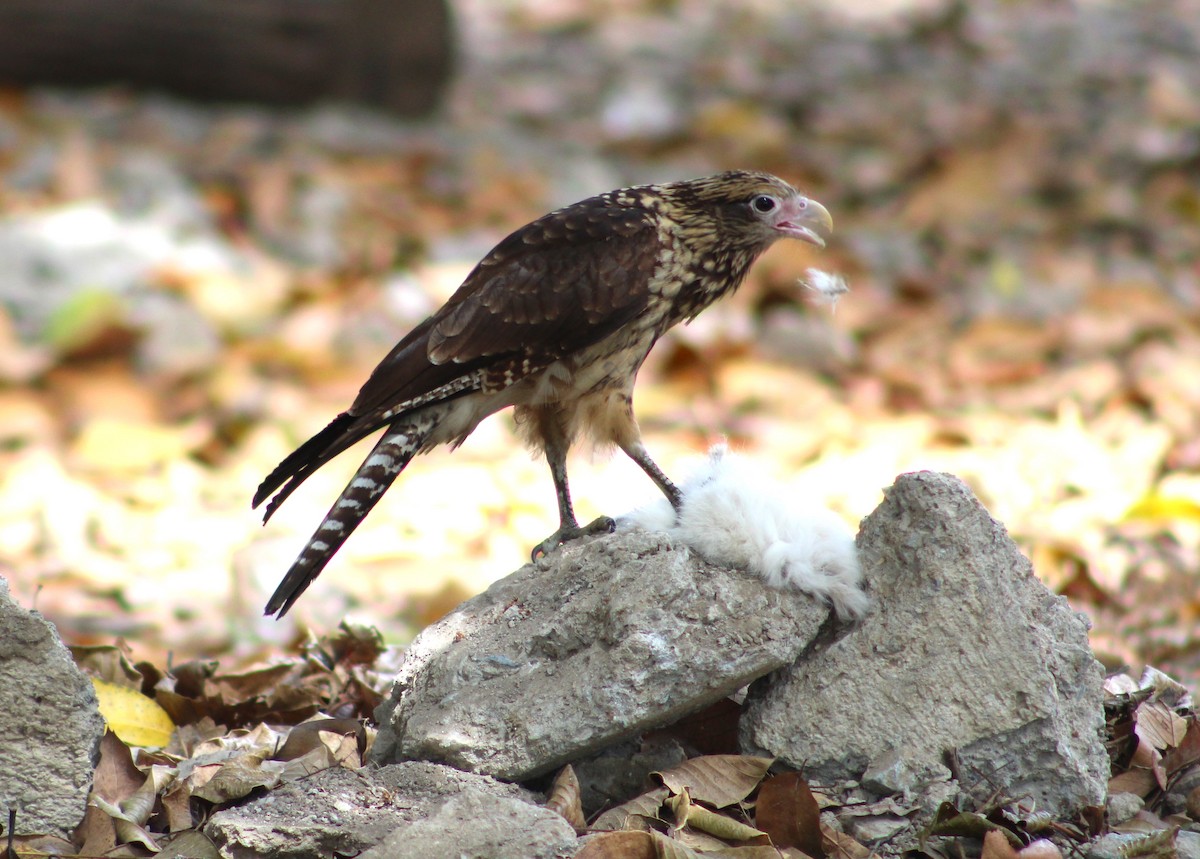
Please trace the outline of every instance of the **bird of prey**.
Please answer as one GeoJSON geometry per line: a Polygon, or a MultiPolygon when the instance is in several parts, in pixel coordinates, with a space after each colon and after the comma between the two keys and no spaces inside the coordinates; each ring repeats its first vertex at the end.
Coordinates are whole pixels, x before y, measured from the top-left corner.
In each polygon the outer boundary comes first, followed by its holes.
{"type": "Polygon", "coordinates": [[[283,617],[414,456],[444,443],[456,448],[487,416],[511,406],[523,441],[544,453],[554,480],[560,527],[532,551],[535,558],[585,534],[613,531],[613,520],[604,516],[581,528],[573,511],[566,473],[567,450],[581,433],[603,446],[616,445],[644,470],[678,511],[682,494],[647,454],[631,407],[635,376],[655,342],[672,326],[690,319],[741,284],[754,260],[779,238],[793,238],[821,247],[833,228],[829,211],[779,178],[762,172],[733,171],[699,179],[619,189],[558,209],[511,233],[481,260],[443,307],[405,336],[375,368],[350,407],[281,462],[256,490],[254,508],[275,493],[265,509],[264,523],[305,479],[336,455],[382,427],[386,430],[309,540],[267,604],[265,614],[283,617]]]}

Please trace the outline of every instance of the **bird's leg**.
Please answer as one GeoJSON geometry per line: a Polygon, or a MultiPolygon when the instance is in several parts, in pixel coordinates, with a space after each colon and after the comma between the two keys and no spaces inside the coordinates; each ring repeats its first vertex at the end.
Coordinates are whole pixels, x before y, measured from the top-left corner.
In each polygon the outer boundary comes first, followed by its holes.
{"type": "Polygon", "coordinates": [[[547,555],[565,543],[583,536],[610,533],[615,530],[615,520],[606,516],[599,517],[585,527],[580,527],[575,517],[570,496],[566,468],[566,456],[569,443],[558,422],[550,417],[541,421],[544,447],[555,488],[560,521],[560,527],[532,550],[531,558],[536,561],[539,557],[547,555]]]}
{"type": "Polygon", "coordinates": [[[677,514],[681,509],[683,501],[682,493],[651,458],[640,439],[633,439],[621,445],[622,449],[655,483],[671,503],[677,514]]]}

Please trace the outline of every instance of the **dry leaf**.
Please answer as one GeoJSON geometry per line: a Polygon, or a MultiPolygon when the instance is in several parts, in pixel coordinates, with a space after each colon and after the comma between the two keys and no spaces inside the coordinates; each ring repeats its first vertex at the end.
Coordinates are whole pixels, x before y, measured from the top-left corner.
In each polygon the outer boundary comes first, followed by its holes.
{"type": "Polygon", "coordinates": [[[100,759],[93,778],[92,791],[112,803],[119,803],[135,793],[144,784],[145,776],[134,764],[129,747],[111,731],[106,731],[100,743],[100,759]]]}
{"type": "Polygon", "coordinates": [[[1159,750],[1175,748],[1181,744],[1187,731],[1187,722],[1165,704],[1156,700],[1150,700],[1139,705],[1135,713],[1136,724],[1134,730],[1137,736],[1159,750]]]}
{"type": "Polygon", "coordinates": [[[221,859],[220,852],[212,842],[200,831],[193,829],[189,829],[169,838],[159,840],[164,853],[178,857],[187,857],[187,859],[221,859]]]}
{"type": "Polygon", "coordinates": [[[1005,837],[1013,848],[1017,849],[1022,846],[1018,836],[978,812],[960,812],[954,804],[946,802],[940,807],[935,820],[922,836],[922,841],[929,835],[970,837],[982,840],[989,832],[998,832],[1005,837]]]}
{"type": "Polygon", "coordinates": [[[660,859],[649,832],[614,831],[600,834],[589,839],[586,845],[575,855],[575,859],[660,859]]]}
{"type": "Polygon", "coordinates": [[[826,856],[832,859],[866,859],[870,856],[874,855],[871,850],[846,833],[821,825],[822,833],[826,856]]]}
{"type": "MultiPolygon", "coordinates": [[[[323,734],[332,734],[339,738],[348,736],[356,741],[355,752],[360,755],[365,749],[366,741],[366,731],[362,723],[355,719],[334,719],[319,717],[311,719],[292,728],[282,746],[271,756],[274,761],[289,761],[301,757],[322,744],[328,745],[322,737],[323,734]]],[[[336,746],[341,749],[342,745],[339,741],[336,746]]]]}
{"type": "Polygon", "coordinates": [[[74,832],[74,841],[79,844],[79,853],[83,856],[104,856],[118,844],[114,819],[95,804],[89,803],[83,819],[74,832]]]}
{"type": "Polygon", "coordinates": [[[626,802],[605,811],[591,825],[592,830],[604,830],[647,829],[642,820],[647,819],[658,820],[661,807],[670,793],[668,788],[663,787],[648,791],[626,802]]]}
{"type": "Polygon", "coordinates": [[[583,814],[579,781],[572,766],[568,764],[561,769],[553,781],[545,807],[559,814],[580,834],[588,828],[583,814]]]}
{"type": "Polygon", "coordinates": [[[124,742],[131,745],[162,748],[169,743],[175,726],[167,712],[153,700],[134,690],[92,678],[99,704],[99,709],[110,729],[124,742]]]}
{"type": "Polygon", "coordinates": [[[769,835],[773,844],[779,847],[796,847],[815,859],[826,856],[820,823],[820,808],[809,786],[800,773],[789,772],[772,776],[763,781],[755,805],[755,824],[769,835]]]}
{"type": "Polygon", "coordinates": [[[167,831],[172,833],[190,829],[195,825],[191,808],[191,793],[186,784],[177,783],[164,793],[161,799],[161,806],[166,819],[167,831]]]}
{"type": "Polygon", "coordinates": [[[1111,778],[1108,783],[1108,791],[1110,795],[1124,792],[1131,793],[1144,798],[1158,787],[1153,770],[1142,768],[1131,768],[1111,778]]]}
{"type": "Polygon", "coordinates": [[[140,692],[143,688],[144,674],[129,661],[127,649],[112,645],[81,646],[70,647],[72,657],[77,665],[90,676],[114,685],[140,692]]]}
{"type": "Polygon", "coordinates": [[[739,755],[710,755],[691,759],[664,772],[653,772],[673,793],[680,794],[686,787],[694,799],[705,802],[717,808],[723,808],[738,802],[750,794],[764,777],[774,759],[739,755]]]}
{"type": "Polygon", "coordinates": [[[679,829],[686,825],[728,841],[744,841],[763,836],[767,834],[721,813],[692,803],[686,790],[680,794],[666,799],[666,803],[676,815],[675,829],[679,829]]]}
{"type": "Polygon", "coordinates": [[[198,767],[193,772],[191,783],[193,796],[218,804],[244,797],[258,787],[271,788],[281,781],[279,772],[264,768],[265,752],[244,754],[221,763],[198,767]]]}

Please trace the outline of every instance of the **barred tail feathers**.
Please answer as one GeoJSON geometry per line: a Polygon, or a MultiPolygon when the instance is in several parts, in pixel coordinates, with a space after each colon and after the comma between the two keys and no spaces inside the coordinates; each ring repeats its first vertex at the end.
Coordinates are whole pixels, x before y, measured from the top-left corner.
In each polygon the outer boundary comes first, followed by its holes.
{"type": "Polygon", "coordinates": [[[266,605],[265,614],[282,618],[294,603],[317,577],[329,561],[424,444],[437,424],[427,420],[419,423],[408,421],[391,425],[342,492],[289,570],[266,605]]]}

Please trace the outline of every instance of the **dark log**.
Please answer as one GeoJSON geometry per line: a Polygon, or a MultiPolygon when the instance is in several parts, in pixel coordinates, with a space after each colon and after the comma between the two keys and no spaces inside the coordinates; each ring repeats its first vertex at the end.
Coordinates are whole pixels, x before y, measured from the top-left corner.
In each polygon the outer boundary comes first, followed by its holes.
{"type": "Polygon", "coordinates": [[[0,83],[88,86],[117,83],[164,90],[195,99],[298,105],[333,99],[364,103],[407,116],[425,115],[436,107],[453,68],[453,27],[446,0],[0,0],[0,83]]]}

